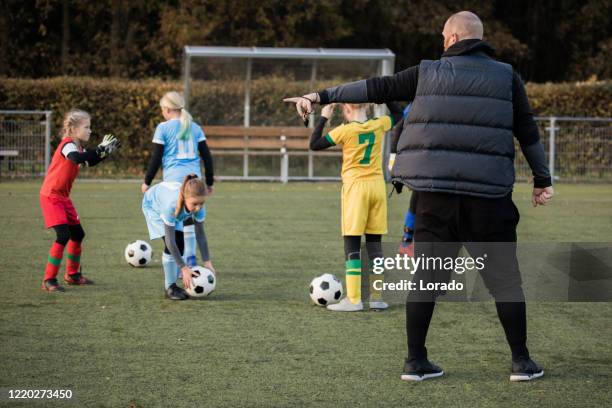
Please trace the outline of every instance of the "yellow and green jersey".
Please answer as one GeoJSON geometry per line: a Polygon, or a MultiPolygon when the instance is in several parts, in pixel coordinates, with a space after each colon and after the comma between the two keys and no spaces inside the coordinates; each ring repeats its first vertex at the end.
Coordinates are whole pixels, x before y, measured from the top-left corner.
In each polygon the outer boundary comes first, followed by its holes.
{"type": "Polygon", "coordinates": [[[383,139],[386,132],[391,129],[393,125],[393,121],[391,117],[386,115],[379,118],[371,119],[365,122],[360,122],[354,121],[337,127],[330,131],[325,137],[330,144],[335,145],[341,145],[343,153],[343,162],[341,175],[344,184],[359,180],[366,180],[378,178],[382,178],[383,174],[382,163],[382,153],[383,139]]]}

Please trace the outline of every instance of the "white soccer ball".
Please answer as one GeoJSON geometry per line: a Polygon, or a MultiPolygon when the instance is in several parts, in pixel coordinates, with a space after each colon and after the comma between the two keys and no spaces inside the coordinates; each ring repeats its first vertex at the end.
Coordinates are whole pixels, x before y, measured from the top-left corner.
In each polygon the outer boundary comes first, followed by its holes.
{"type": "Polygon", "coordinates": [[[327,273],[313,279],[310,285],[309,292],[311,298],[314,303],[320,306],[325,306],[339,302],[343,293],[342,283],[332,274],[327,273]]]}
{"type": "Polygon", "coordinates": [[[128,264],[134,267],[143,267],[147,265],[151,261],[153,252],[150,244],[142,240],[138,240],[127,245],[124,255],[126,260],[128,264]]]}
{"type": "Polygon", "coordinates": [[[198,298],[202,298],[208,296],[212,292],[213,292],[216,286],[216,277],[211,270],[201,266],[195,266],[191,268],[193,274],[190,288],[186,289],[186,291],[190,297],[198,298]]]}

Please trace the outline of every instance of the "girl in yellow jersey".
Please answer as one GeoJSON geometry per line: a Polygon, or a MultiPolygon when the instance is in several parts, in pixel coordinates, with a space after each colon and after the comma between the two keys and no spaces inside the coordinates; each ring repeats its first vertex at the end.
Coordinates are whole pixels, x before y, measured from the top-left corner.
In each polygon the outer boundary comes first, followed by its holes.
{"type": "MultiPolygon", "coordinates": [[[[341,226],[345,249],[347,297],[337,304],[326,306],[330,311],[363,311],[363,304],[361,300],[361,261],[360,254],[361,236],[365,235],[368,258],[372,260],[382,255],[381,236],[387,233],[387,216],[386,187],[382,168],[383,142],[385,133],[393,127],[394,119],[401,119],[401,109],[395,104],[389,106],[394,116],[384,116],[367,120],[367,104],[342,104],[342,110],[346,123],[335,128],[323,136],[323,129],[333,113],[334,105],[328,105],[323,108],[310,140],[310,150],[321,150],[337,145],[342,146],[343,157],[342,174],[342,215],[341,226]]],[[[371,291],[370,302],[370,309],[385,309],[389,306],[380,298],[380,292],[371,291]]]]}

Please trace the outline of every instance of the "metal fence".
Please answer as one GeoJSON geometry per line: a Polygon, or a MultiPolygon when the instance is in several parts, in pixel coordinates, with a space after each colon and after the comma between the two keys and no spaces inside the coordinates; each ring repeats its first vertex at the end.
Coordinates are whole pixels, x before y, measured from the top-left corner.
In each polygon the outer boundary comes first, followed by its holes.
{"type": "MultiPolygon", "coordinates": [[[[612,182],[612,118],[564,117],[552,117],[537,117],[536,121],[540,130],[541,139],[549,165],[550,172],[554,180],[567,181],[600,182],[612,182]]],[[[515,164],[517,180],[531,180],[531,171],[516,142],[516,151],[515,164]]]]}
{"type": "MultiPolygon", "coordinates": [[[[556,181],[612,182],[612,118],[538,117],[537,122],[551,172],[556,181]]],[[[341,151],[317,152],[283,149],[263,152],[246,148],[239,153],[215,151],[215,167],[220,179],[234,180],[305,181],[339,180],[341,165],[341,151]]],[[[39,177],[44,175],[50,161],[51,111],[14,111],[0,110],[0,178],[39,177]]],[[[531,172],[517,142],[515,164],[517,181],[531,180],[531,172]]]]}
{"type": "MultiPolygon", "coordinates": [[[[541,139],[553,178],[559,181],[603,182],[612,182],[612,118],[564,117],[539,117],[535,119],[540,131],[541,139]]],[[[221,179],[228,180],[304,181],[340,180],[341,152],[317,152],[293,151],[282,148],[277,151],[253,151],[246,148],[239,153],[231,152],[215,151],[216,168],[221,179]]],[[[532,173],[515,139],[516,154],[515,159],[516,179],[520,181],[531,181],[532,173]]]]}
{"type": "Polygon", "coordinates": [[[18,111],[0,110],[0,178],[7,177],[13,178],[26,177],[43,177],[50,163],[50,144],[52,111],[18,111]]]}

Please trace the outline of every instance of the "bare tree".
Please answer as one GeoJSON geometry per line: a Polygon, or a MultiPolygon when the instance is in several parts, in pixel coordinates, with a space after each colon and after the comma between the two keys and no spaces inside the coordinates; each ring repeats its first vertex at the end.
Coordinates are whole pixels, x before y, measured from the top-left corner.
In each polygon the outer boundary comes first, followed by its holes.
{"type": "Polygon", "coordinates": [[[61,65],[63,74],[68,74],[69,60],[70,31],[69,0],[62,0],[62,31],[61,54],[61,65]]]}

